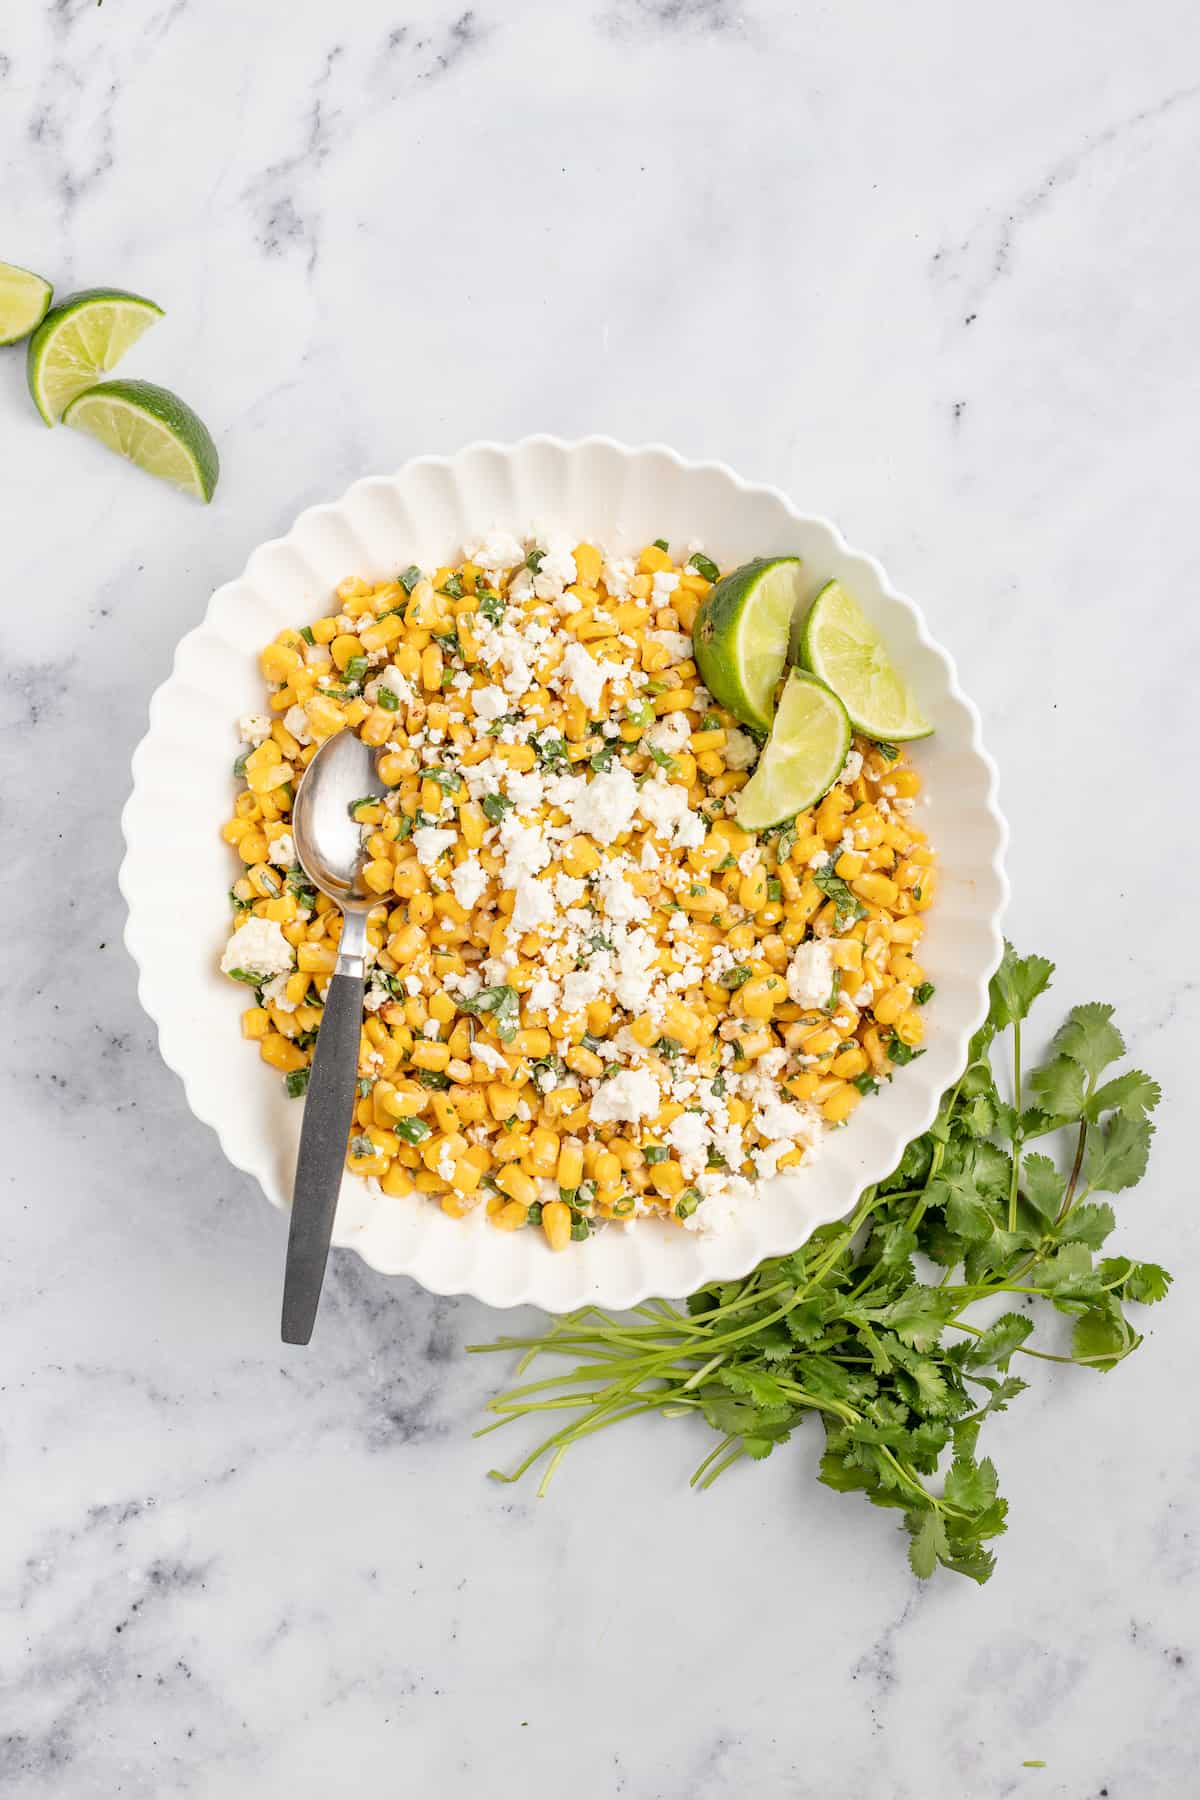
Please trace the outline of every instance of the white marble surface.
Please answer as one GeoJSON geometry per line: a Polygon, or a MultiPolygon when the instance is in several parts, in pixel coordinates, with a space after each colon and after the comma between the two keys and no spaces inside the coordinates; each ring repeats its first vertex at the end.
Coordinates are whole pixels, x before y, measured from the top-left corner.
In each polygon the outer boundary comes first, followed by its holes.
{"type": "Polygon", "coordinates": [[[397,1794],[860,1800],[1147,1800],[1197,1791],[1197,1198],[1187,1120],[1197,1009],[1193,687],[1200,668],[1195,490],[1200,243],[1200,29],[1190,0],[872,6],[721,0],[487,0],[444,6],[58,1],[8,10],[0,31],[1,253],[71,286],[113,281],[156,295],[169,314],[127,366],[182,388],[213,424],[226,466],[216,506],[198,510],[31,413],[19,354],[0,355],[0,744],[8,913],[0,1488],[0,1787],[7,1798],[397,1794]],[[188,1114],[137,1007],[115,880],[129,754],[176,640],[255,544],[358,475],[480,436],[599,430],[721,457],[834,517],[924,603],[984,711],[1014,829],[1012,937],[1057,959],[1061,1001],[1108,996],[1167,1094],[1151,1178],[1129,1203],[1126,1241],[1183,1276],[1143,1352],[1109,1379],[1046,1375],[994,1432],[1012,1524],[991,1586],[914,1584],[889,1520],[813,1484],[814,1438],[696,1498],[683,1483],[698,1446],[683,1423],[599,1441],[564,1467],[549,1501],[485,1482],[491,1450],[468,1435],[499,1367],[458,1353],[504,1321],[337,1258],[316,1347],[284,1356],[274,1340],[284,1226],[188,1114]]]}

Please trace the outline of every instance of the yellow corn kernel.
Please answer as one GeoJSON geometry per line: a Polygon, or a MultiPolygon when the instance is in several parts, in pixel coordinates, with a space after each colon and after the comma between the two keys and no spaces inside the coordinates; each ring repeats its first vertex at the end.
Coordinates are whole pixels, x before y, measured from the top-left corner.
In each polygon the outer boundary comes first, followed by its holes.
{"type": "Polygon", "coordinates": [[[334,638],[330,645],[330,652],[333,660],[339,671],[344,671],[350,660],[363,654],[364,648],[360,639],[355,635],[341,633],[334,638]]]}
{"type": "Polygon", "coordinates": [[[488,1107],[494,1119],[501,1121],[511,1118],[515,1113],[520,1100],[519,1090],[515,1086],[493,1081],[487,1085],[486,1092],[488,1107]]]}
{"type": "Polygon", "coordinates": [[[265,680],[274,683],[287,683],[293,674],[301,671],[304,665],[302,656],[291,646],[275,642],[266,646],[260,656],[260,668],[265,680]]]}
{"type": "Polygon", "coordinates": [[[571,1191],[577,1188],[583,1176],[584,1161],[582,1146],[572,1140],[562,1142],[559,1152],[554,1176],[560,1188],[571,1191]]]}
{"type": "Polygon", "coordinates": [[[331,974],[336,967],[337,953],[332,947],[317,943],[301,943],[297,949],[297,965],[299,970],[311,974],[331,974]]]}
{"type": "Polygon", "coordinates": [[[637,568],[640,574],[651,574],[672,569],[670,555],[656,544],[645,546],[638,557],[637,568]]]}
{"type": "Polygon", "coordinates": [[[269,1031],[260,1038],[260,1054],[265,1062],[284,1073],[292,1072],[306,1065],[308,1059],[306,1053],[300,1050],[280,1033],[269,1031]]]}
{"type": "Polygon", "coordinates": [[[578,836],[569,840],[565,846],[562,854],[563,866],[566,872],[573,877],[582,878],[594,872],[600,865],[600,856],[594,845],[585,837],[578,836]]]}
{"type": "Polygon", "coordinates": [[[450,1059],[448,1044],[424,1039],[414,1046],[411,1059],[414,1067],[439,1072],[444,1072],[450,1059]]]}
{"type": "Polygon", "coordinates": [[[766,1019],[771,1017],[777,1005],[786,999],[787,991],[785,982],[778,974],[754,977],[738,989],[735,997],[737,1008],[749,1018],[766,1019]]]}
{"type": "Polygon", "coordinates": [[[915,1047],[922,1043],[925,1033],[925,1021],[919,1009],[912,1007],[901,1013],[895,1022],[893,1029],[902,1042],[911,1047],[915,1047]]]}
{"type": "Polygon", "coordinates": [[[872,1010],[877,1024],[885,1026],[895,1025],[901,1016],[912,1006],[913,996],[912,989],[905,984],[898,983],[875,999],[872,1005],[872,1010]]]}
{"type": "Polygon", "coordinates": [[[571,1048],[564,1059],[568,1067],[577,1073],[589,1078],[596,1078],[603,1074],[604,1061],[595,1053],[580,1044],[571,1048]]]}
{"type": "Polygon", "coordinates": [[[737,890],[739,903],[749,912],[756,912],[768,902],[767,872],[760,859],[753,867],[749,873],[741,876],[737,890]]]}
{"type": "Polygon", "coordinates": [[[850,883],[853,892],[869,903],[883,907],[889,907],[895,904],[899,894],[899,890],[895,882],[885,875],[872,871],[860,875],[850,883]]]}
{"type": "Polygon", "coordinates": [[[571,1239],[571,1218],[570,1209],[565,1203],[556,1200],[543,1205],[541,1219],[543,1232],[551,1250],[557,1252],[566,1249],[571,1239]]]}
{"type": "Polygon", "coordinates": [[[270,1029],[270,1017],[266,1009],[255,1005],[244,1011],[241,1017],[242,1034],[246,1039],[262,1040],[270,1029]]]}
{"type": "Polygon", "coordinates": [[[835,1057],[830,1065],[832,1073],[842,1079],[851,1080],[865,1072],[868,1067],[868,1057],[861,1047],[855,1046],[844,1051],[835,1057]]]}
{"type": "Polygon", "coordinates": [[[518,1165],[514,1162],[506,1165],[497,1178],[497,1186],[512,1199],[527,1207],[537,1199],[537,1182],[518,1165]]]}
{"type": "Polygon", "coordinates": [[[845,1121],[860,1103],[863,1097],[859,1089],[850,1082],[844,1082],[838,1084],[821,1103],[821,1111],[824,1118],[831,1123],[836,1124],[845,1121]]]}

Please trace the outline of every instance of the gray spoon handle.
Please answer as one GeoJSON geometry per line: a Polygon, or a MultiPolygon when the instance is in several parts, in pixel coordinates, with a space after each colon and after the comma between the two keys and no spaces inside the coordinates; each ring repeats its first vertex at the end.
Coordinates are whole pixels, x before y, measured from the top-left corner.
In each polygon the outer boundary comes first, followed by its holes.
{"type": "Polygon", "coordinates": [[[357,1075],[364,992],[365,912],[349,912],[345,916],[337,966],[328,988],[307,1091],[294,1185],[285,1273],[281,1333],[284,1343],[303,1345],[310,1342],[322,1287],[357,1093],[357,1075]]]}

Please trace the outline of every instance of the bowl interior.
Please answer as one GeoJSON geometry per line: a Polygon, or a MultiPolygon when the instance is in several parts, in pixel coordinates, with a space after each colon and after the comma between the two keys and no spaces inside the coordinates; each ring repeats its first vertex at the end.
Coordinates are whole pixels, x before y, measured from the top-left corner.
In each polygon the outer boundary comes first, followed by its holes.
{"type": "Polygon", "coordinates": [[[329,589],[347,573],[380,579],[413,561],[426,567],[449,559],[469,537],[493,527],[573,533],[619,553],[664,536],[676,551],[701,546],[724,567],[764,553],[800,553],[811,594],[831,576],[842,578],[881,629],[937,729],[913,753],[926,785],[919,818],[941,856],[939,899],[929,914],[920,958],[935,986],[927,1052],[827,1139],[819,1162],[762,1184],[756,1203],[723,1232],[706,1236],[648,1222],[607,1229],[556,1257],[535,1231],[503,1235],[474,1220],[455,1223],[426,1201],[387,1199],[347,1174],[341,1192],[335,1238],[384,1272],[407,1272],[438,1292],[468,1292],[501,1306],[528,1300],[561,1311],[588,1301],[620,1307],[652,1293],[680,1295],[711,1279],[741,1274],[763,1256],[795,1248],[819,1224],[843,1215],[866,1184],[891,1170],[909,1138],[930,1123],[942,1089],[959,1073],[968,1039],[985,1014],[987,981],[999,957],[1005,827],[996,807],[994,770],[980,743],[977,714],[959,690],[950,658],[929,636],[916,607],[892,590],[877,562],[849,549],[828,522],[800,514],[776,491],[745,484],[723,466],[688,464],[662,448],[630,450],[605,439],[572,444],[537,438],[514,446],[478,445],[451,459],[421,459],[390,477],[360,481],[340,502],[304,513],[288,535],[256,550],[243,576],[215,593],[204,622],[179,645],[173,674],[153,698],[148,734],[135,753],[122,882],[130,910],[126,941],[140,968],[142,1002],[158,1025],[163,1056],[183,1078],[192,1109],[216,1130],[231,1161],[255,1175],[274,1205],[288,1204],[301,1110],[238,1034],[244,996],[216,971],[228,928],[224,897],[237,868],[217,829],[230,810],[237,717],[263,708],[256,653],[284,625],[300,625],[328,609],[329,589]]]}

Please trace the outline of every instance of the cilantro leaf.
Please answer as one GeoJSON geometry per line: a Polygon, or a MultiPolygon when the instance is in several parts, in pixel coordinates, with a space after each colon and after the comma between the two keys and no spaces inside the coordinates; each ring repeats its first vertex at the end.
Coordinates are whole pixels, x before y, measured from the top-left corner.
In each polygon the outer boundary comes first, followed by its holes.
{"type": "Polygon", "coordinates": [[[1025,1316],[1010,1312],[1002,1315],[983,1331],[981,1335],[962,1347],[961,1360],[969,1369],[994,1365],[1005,1369],[1011,1357],[1033,1332],[1033,1321],[1025,1316]]]}
{"type": "Polygon", "coordinates": [[[1084,1172],[1089,1187],[1106,1192],[1116,1193],[1136,1184],[1145,1173],[1154,1128],[1146,1117],[1116,1113],[1107,1124],[1089,1130],[1084,1172]]]}
{"type": "Polygon", "coordinates": [[[1042,1218],[1052,1219],[1057,1216],[1065,1190],[1065,1181],[1049,1157],[1038,1154],[1025,1156],[1022,1166],[1022,1184],[1025,1197],[1029,1203],[1042,1218]]]}
{"type": "Polygon", "coordinates": [[[812,871],[814,883],[836,906],[835,930],[842,931],[845,926],[866,917],[866,908],[852,892],[844,879],[837,875],[832,860],[820,868],[812,871]]]}
{"type": "Polygon", "coordinates": [[[475,996],[457,996],[457,1003],[459,1010],[475,1015],[491,1014],[494,1018],[499,1036],[503,1042],[510,1042],[520,1027],[519,998],[515,990],[504,983],[482,988],[475,996]]]}
{"type": "Polygon", "coordinates": [[[1108,1004],[1090,1003],[1072,1008],[1065,1023],[1056,1035],[1055,1042],[1059,1050],[1079,1063],[1091,1080],[1095,1080],[1102,1071],[1125,1053],[1125,1043],[1121,1034],[1111,1022],[1114,1009],[1108,1004]]]}
{"type": "Polygon", "coordinates": [[[994,1465],[988,1457],[977,1463],[966,1458],[956,1457],[947,1473],[943,1496],[945,1503],[968,1513],[979,1513],[989,1507],[995,1499],[998,1491],[998,1476],[994,1465]]]}
{"type": "Polygon", "coordinates": [[[1118,1109],[1130,1115],[1153,1110],[1159,1103],[1162,1094],[1159,1084],[1140,1071],[1133,1070],[1113,1079],[1095,1091],[1084,1108],[1084,1116],[1091,1122],[1097,1122],[1105,1112],[1118,1109]]]}
{"type": "Polygon", "coordinates": [[[904,1518],[911,1537],[908,1557],[913,1573],[920,1578],[926,1579],[932,1576],[939,1562],[950,1554],[944,1522],[940,1513],[931,1508],[917,1513],[907,1513],[904,1518]]]}
{"type": "Polygon", "coordinates": [[[1079,1118],[1084,1105],[1085,1074],[1081,1064],[1063,1053],[1043,1067],[1034,1070],[1030,1077],[1030,1085],[1036,1095],[1042,1109],[1057,1120],[1071,1120],[1079,1118]]]}
{"type": "Polygon", "coordinates": [[[1025,1020],[1034,1001],[1049,985],[1054,972],[1054,964],[1037,955],[1021,958],[1006,940],[1002,961],[990,983],[990,1017],[997,1028],[1004,1028],[1025,1020]]]}

